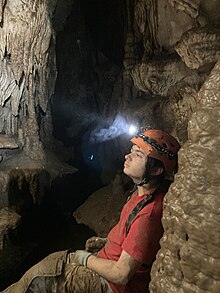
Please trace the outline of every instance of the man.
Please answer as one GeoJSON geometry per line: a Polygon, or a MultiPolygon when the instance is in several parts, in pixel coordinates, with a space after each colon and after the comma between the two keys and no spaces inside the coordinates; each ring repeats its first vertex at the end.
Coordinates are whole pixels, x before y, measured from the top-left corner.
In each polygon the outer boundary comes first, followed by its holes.
{"type": "Polygon", "coordinates": [[[150,269],[159,248],[159,241],[162,236],[163,232],[161,221],[162,213],[163,199],[168,187],[166,176],[174,172],[177,168],[177,153],[180,147],[176,139],[166,132],[159,130],[147,130],[131,139],[133,145],[129,154],[125,155],[124,172],[135,182],[136,190],[124,206],[118,223],[109,233],[107,239],[93,237],[86,242],[86,250],[78,250],[73,253],[67,251],[55,253],[49,256],[29,270],[21,279],[21,280],[2,292],[7,293],[21,293],[25,292],[30,293],[43,293],[56,292],[63,293],[67,292],[84,293],[89,292],[93,293],[110,292],[144,293],[148,292],[148,287],[150,279],[150,269]],[[102,248],[97,254],[90,252],[102,248]]]}

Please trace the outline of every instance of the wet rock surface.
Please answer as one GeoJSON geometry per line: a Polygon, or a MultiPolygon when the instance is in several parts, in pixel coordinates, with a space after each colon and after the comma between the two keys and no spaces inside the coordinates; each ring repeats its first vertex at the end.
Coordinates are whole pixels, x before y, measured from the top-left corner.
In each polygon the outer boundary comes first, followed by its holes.
{"type": "Polygon", "coordinates": [[[129,194],[129,190],[126,190],[126,185],[123,181],[123,174],[118,173],[112,183],[93,193],[73,214],[79,224],[83,224],[87,226],[94,231],[95,231],[98,236],[102,237],[106,237],[111,228],[115,226],[118,222],[121,210],[126,201],[129,194]]]}
{"type": "Polygon", "coordinates": [[[152,268],[152,281],[150,287],[152,292],[219,292],[220,288],[220,234],[219,225],[220,215],[219,182],[220,174],[219,168],[220,158],[219,156],[220,130],[220,62],[218,62],[207,80],[199,92],[199,107],[192,117],[189,124],[188,131],[189,139],[182,149],[179,154],[179,160],[180,168],[174,182],[165,198],[163,218],[163,225],[165,230],[163,238],[161,240],[161,249],[157,255],[157,259],[152,268]]]}

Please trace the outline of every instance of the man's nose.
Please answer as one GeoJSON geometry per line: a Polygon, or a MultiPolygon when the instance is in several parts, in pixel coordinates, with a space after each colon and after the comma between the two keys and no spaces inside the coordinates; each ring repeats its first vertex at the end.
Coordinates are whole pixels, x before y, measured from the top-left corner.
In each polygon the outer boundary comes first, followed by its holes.
{"type": "Polygon", "coordinates": [[[125,158],[126,160],[131,158],[131,153],[129,153],[125,155],[125,158]]]}

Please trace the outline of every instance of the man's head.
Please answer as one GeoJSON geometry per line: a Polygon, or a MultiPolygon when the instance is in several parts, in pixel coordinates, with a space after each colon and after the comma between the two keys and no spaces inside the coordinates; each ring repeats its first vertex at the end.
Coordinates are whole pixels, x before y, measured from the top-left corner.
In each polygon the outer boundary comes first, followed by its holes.
{"type": "Polygon", "coordinates": [[[134,145],[131,150],[131,153],[124,157],[126,158],[124,172],[133,179],[136,183],[141,181],[143,185],[148,182],[152,178],[157,178],[154,176],[160,176],[166,173],[172,173],[177,167],[177,153],[180,147],[180,146],[176,139],[168,133],[164,131],[151,129],[152,130],[146,130],[131,139],[134,145]],[[142,171],[142,179],[140,174],[142,171]]]}

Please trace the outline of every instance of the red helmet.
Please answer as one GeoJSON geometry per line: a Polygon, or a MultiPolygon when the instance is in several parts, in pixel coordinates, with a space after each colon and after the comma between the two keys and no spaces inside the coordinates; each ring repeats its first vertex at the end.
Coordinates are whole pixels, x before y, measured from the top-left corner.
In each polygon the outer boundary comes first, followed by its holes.
{"type": "Polygon", "coordinates": [[[165,171],[169,172],[173,170],[177,164],[177,153],[180,148],[180,146],[177,140],[167,132],[160,130],[150,129],[152,130],[146,130],[143,132],[137,135],[131,139],[131,142],[140,147],[148,156],[156,159],[159,160],[163,163],[165,171]]]}

